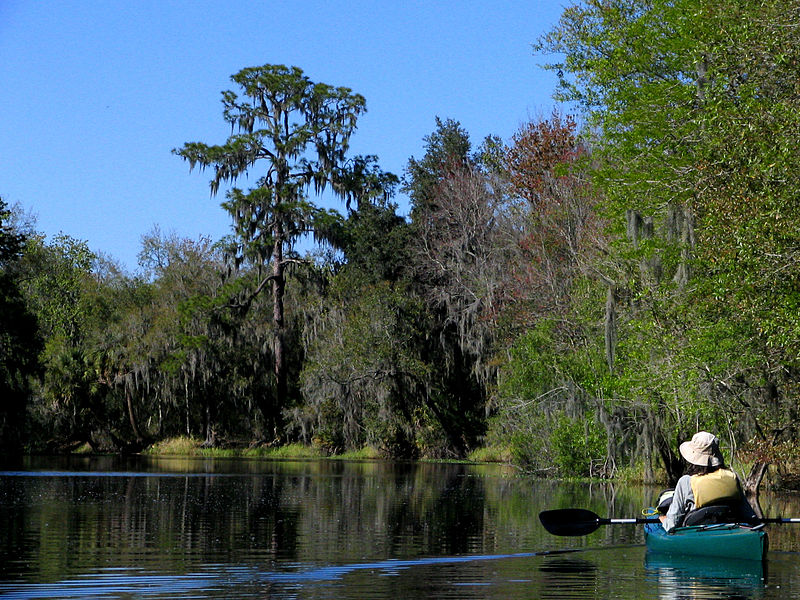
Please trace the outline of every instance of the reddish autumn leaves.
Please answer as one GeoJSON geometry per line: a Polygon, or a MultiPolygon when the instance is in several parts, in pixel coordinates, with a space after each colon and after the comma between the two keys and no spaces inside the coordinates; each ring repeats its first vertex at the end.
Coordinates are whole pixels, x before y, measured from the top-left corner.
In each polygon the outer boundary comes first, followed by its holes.
{"type": "Polygon", "coordinates": [[[567,312],[573,284],[598,242],[599,226],[594,209],[596,199],[593,195],[587,174],[583,168],[590,155],[587,144],[579,138],[575,119],[555,113],[549,119],[528,122],[514,135],[506,156],[506,166],[513,193],[528,202],[525,234],[519,242],[524,259],[516,267],[518,271],[512,279],[511,295],[519,300],[525,299],[527,319],[567,312]]]}

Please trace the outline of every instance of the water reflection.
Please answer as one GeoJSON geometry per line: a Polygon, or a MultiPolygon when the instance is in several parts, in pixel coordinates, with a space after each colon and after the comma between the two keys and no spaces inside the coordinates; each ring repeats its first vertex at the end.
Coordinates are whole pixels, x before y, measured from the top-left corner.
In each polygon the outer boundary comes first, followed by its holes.
{"type": "MultiPolygon", "coordinates": [[[[535,516],[543,509],[578,506],[611,516],[634,516],[653,492],[642,488],[543,482],[515,476],[495,467],[368,462],[82,458],[61,462],[32,460],[7,466],[0,474],[0,598],[249,598],[529,598],[586,598],[721,597],[725,587],[748,598],[779,598],[800,590],[796,556],[788,553],[770,575],[782,587],[758,585],[749,573],[706,578],[707,568],[693,574],[681,565],[653,564],[646,558],[641,527],[605,527],[583,538],[557,538],[545,533],[535,516]]],[[[773,538],[775,548],[793,547],[798,531],[787,526],[773,538]]]]}
{"type": "Polygon", "coordinates": [[[582,558],[559,558],[548,560],[539,568],[545,597],[560,598],[583,598],[592,597],[593,591],[597,588],[598,568],[591,562],[582,558]]]}
{"type": "Polygon", "coordinates": [[[760,561],[744,560],[723,560],[710,558],[661,555],[647,553],[645,564],[648,574],[657,580],[659,589],[659,597],[666,600],[747,599],[764,598],[767,585],[766,564],[760,561]]]}

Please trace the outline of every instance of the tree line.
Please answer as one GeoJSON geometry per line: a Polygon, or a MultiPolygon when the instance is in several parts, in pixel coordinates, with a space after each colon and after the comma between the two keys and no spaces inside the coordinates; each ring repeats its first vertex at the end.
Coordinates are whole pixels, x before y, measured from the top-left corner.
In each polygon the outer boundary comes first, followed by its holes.
{"type": "Polygon", "coordinates": [[[0,205],[0,437],[7,448],[54,449],[85,442],[97,449],[135,451],[158,439],[179,435],[198,436],[206,445],[306,443],[333,454],[369,446],[391,457],[462,457],[479,447],[499,448],[520,467],[542,474],[611,476],[628,469],[675,478],[681,472],[676,446],[699,428],[714,430],[749,473],[747,484],[754,489],[778,456],[782,481],[790,484],[796,455],[800,282],[800,96],[798,88],[800,5],[796,0],[718,3],[701,0],[585,0],[566,8],[558,24],[534,46],[560,81],[555,96],[566,108],[522,125],[508,141],[492,135],[476,144],[456,119],[437,119],[420,158],[411,157],[400,177],[382,170],[376,156],[351,156],[349,145],[366,100],[348,88],[312,82],[299,68],[271,65],[244,69],[231,78],[237,89],[223,93],[223,114],[232,134],[220,144],[189,142],[173,151],[191,167],[209,171],[212,195],[227,188],[222,205],[232,218],[231,235],[221,240],[179,238],[156,229],[142,237],[138,274],[131,275],[69,235],[46,240],[19,208],[0,205]],[[315,200],[323,190],[341,200],[340,210],[322,209],[315,200]],[[402,217],[394,198],[399,191],[409,197],[410,213],[402,217]],[[236,188],[246,175],[253,188],[236,188]]]}

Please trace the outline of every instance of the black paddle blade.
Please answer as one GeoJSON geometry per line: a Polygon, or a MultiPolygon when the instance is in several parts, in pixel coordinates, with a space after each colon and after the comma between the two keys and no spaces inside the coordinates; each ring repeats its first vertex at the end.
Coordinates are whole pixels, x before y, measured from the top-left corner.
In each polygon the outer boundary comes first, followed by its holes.
{"type": "Polygon", "coordinates": [[[600,518],[594,513],[588,510],[575,508],[550,510],[540,512],[539,517],[542,524],[549,533],[560,536],[579,536],[586,535],[595,531],[601,524],[600,518]]]}

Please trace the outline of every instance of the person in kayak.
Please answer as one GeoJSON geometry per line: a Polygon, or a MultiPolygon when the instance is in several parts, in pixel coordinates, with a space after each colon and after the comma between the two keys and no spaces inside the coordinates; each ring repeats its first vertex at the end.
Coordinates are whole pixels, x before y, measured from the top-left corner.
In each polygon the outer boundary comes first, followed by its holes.
{"type": "Polygon", "coordinates": [[[723,456],[719,448],[719,439],[709,432],[701,431],[679,446],[680,454],[688,464],[685,474],[678,481],[665,517],[662,521],[665,529],[669,531],[678,526],[716,522],[755,522],[758,518],[743,494],[741,484],[736,474],[725,466],[723,456]]]}

